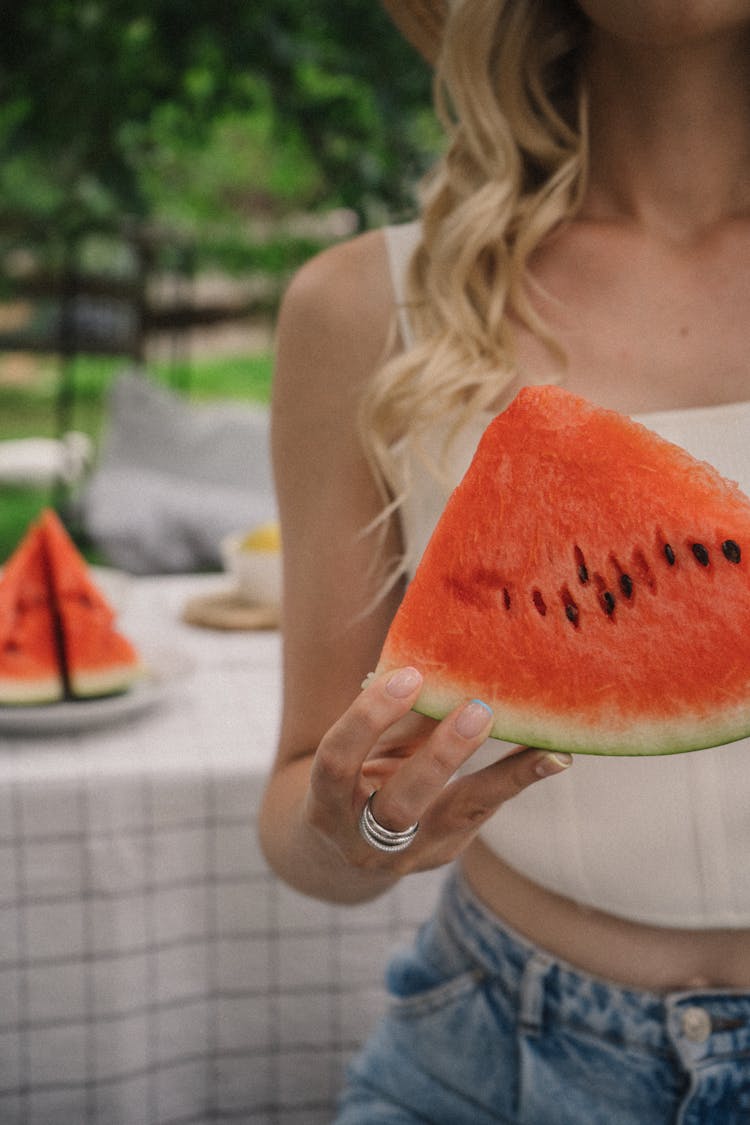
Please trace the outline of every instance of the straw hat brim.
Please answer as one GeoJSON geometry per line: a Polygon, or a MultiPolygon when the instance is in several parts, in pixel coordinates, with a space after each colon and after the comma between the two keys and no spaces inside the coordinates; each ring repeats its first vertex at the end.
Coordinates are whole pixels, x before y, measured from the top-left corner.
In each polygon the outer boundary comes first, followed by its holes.
{"type": "Polygon", "coordinates": [[[448,0],[381,0],[382,5],[400,31],[425,58],[429,63],[434,64],[438,56],[440,47],[448,0]]]}

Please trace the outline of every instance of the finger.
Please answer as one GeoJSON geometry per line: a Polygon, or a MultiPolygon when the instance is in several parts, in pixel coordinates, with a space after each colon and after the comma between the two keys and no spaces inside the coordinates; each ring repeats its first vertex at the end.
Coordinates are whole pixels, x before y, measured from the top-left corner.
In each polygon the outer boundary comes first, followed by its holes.
{"type": "Polygon", "coordinates": [[[534,748],[520,748],[502,759],[469,775],[459,778],[443,793],[431,812],[431,818],[446,833],[475,831],[504,804],[535,783],[565,771],[572,763],[571,754],[545,751],[534,748]]]}
{"type": "Polygon", "coordinates": [[[373,803],[373,812],[382,825],[394,831],[398,831],[420,819],[456,772],[485,740],[492,726],[494,716],[492,710],[480,700],[470,700],[456,709],[439,724],[419,752],[404,762],[395,776],[380,789],[373,803]]]}
{"type": "Polygon", "coordinates": [[[330,729],[322,739],[314,760],[311,781],[316,797],[323,802],[340,805],[342,784],[350,787],[359,777],[362,764],[378,740],[384,736],[391,726],[410,710],[421,688],[422,676],[415,668],[406,667],[384,675],[369,682],[360,695],[330,729]]]}
{"type": "Polygon", "coordinates": [[[438,720],[418,713],[412,710],[390,727],[376,743],[362,765],[361,776],[368,794],[374,790],[382,788],[386,781],[402,768],[403,763],[419,751],[437,725],[438,720]]]}
{"type": "Polygon", "coordinates": [[[406,714],[397,719],[379,739],[373,750],[372,758],[378,755],[390,755],[395,754],[403,758],[408,757],[413,753],[415,748],[423,744],[437,725],[437,719],[422,714],[410,709],[406,714]]]}

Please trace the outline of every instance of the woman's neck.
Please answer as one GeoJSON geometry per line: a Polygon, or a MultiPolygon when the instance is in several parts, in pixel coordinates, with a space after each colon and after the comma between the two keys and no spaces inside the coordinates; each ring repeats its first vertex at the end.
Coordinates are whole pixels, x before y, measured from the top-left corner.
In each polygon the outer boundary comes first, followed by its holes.
{"type": "Polygon", "coordinates": [[[658,47],[629,42],[595,31],[587,58],[587,81],[590,98],[590,180],[584,214],[593,219],[633,220],[656,235],[674,243],[694,241],[722,220],[750,214],[750,34],[737,34],[658,47]]]}

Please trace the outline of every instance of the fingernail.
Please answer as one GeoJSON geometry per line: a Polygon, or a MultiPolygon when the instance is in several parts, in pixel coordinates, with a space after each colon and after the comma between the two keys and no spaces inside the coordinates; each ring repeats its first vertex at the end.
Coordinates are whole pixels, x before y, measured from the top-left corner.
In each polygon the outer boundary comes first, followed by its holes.
{"type": "Polygon", "coordinates": [[[398,670],[390,677],[386,684],[386,690],[389,695],[395,698],[404,698],[416,690],[421,683],[422,678],[417,669],[411,667],[407,667],[398,670]]]}
{"type": "Polygon", "coordinates": [[[561,772],[568,768],[572,763],[572,756],[564,752],[547,752],[540,755],[535,765],[535,772],[540,777],[547,777],[561,772]]]}
{"type": "Polygon", "coordinates": [[[469,738],[475,737],[485,729],[493,716],[491,708],[480,700],[471,700],[458,714],[455,721],[455,729],[462,737],[469,738]]]}

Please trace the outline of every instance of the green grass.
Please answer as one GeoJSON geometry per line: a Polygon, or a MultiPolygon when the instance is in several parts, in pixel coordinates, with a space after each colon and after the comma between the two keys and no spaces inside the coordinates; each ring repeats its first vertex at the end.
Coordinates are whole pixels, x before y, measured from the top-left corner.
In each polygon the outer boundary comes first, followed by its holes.
{"type": "MultiPolygon", "coordinates": [[[[185,394],[191,401],[230,400],[267,403],[270,395],[273,359],[270,354],[192,360],[190,364],[160,364],[148,365],[152,377],[185,394]]],[[[0,440],[32,436],[54,436],[57,431],[57,398],[60,384],[59,369],[52,361],[37,364],[29,375],[18,381],[3,380],[3,368],[0,362],[0,440]]],[[[124,368],[123,361],[80,357],[70,371],[73,396],[67,416],[67,427],[81,430],[100,441],[105,415],[106,393],[113,375],[124,368]]],[[[28,524],[45,505],[58,503],[61,499],[53,490],[0,485],[0,563],[5,560],[17,544],[28,524]]]]}
{"type": "MultiPolygon", "coordinates": [[[[195,360],[190,363],[165,363],[148,365],[153,378],[186,393],[193,400],[224,398],[268,402],[273,361],[270,354],[195,360]]],[[[59,369],[51,360],[39,364],[32,376],[21,381],[4,381],[0,363],[0,440],[31,435],[53,435],[56,431],[56,404],[61,380],[59,369]]],[[[113,375],[127,366],[123,361],[82,357],[73,362],[68,378],[73,400],[68,419],[70,426],[96,436],[100,433],[106,392],[113,375]]]]}

